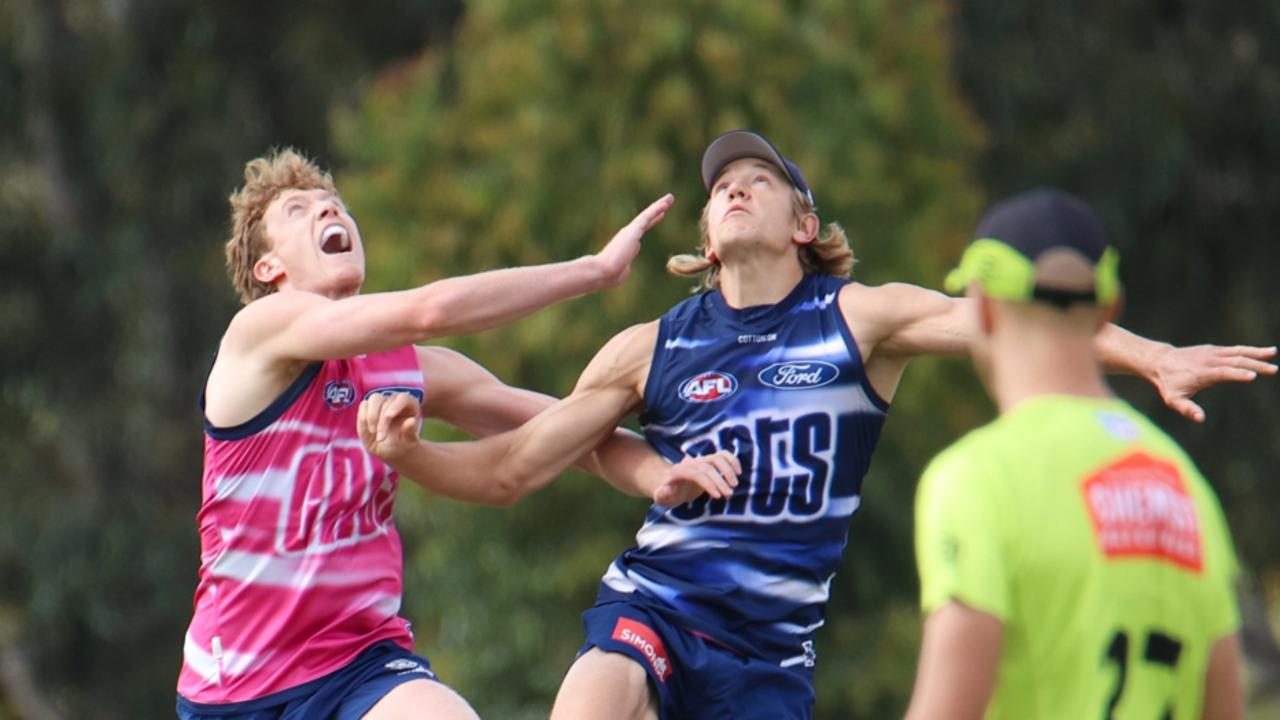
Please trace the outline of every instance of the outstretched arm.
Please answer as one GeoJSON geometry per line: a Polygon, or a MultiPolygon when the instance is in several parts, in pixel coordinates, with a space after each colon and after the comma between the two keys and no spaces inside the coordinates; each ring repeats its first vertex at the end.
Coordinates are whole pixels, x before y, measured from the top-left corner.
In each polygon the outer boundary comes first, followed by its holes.
{"type": "MultiPolygon", "coordinates": [[[[841,306],[864,354],[879,355],[899,363],[918,355],[963,356],[978,331],[976,315],[970,299],[949,297],[938,292],[903,283],[894,283],[874,288],[851,283],[841,294],[841,306]]],[[[1195,393],[1218,382],[1248,382],[1260,375],[1275,375],[1278,366],[1268,361],[1276,356],[1276,347],[1198,345],[1184,348],[1149,340],[1110,323],[1098,335],[1095,345],[1100,362],[1108,372],[1135,374],[1151,382],[1169,407],[1197,423],[1205,417],[1202,409],[1190,399],[1195,393]]]]}
{"type": "MultiPolygon", "coordinates": [[[[367,449],[403,475],[433,491],[453,498],[497,505],[508,504],[546,485],[570,464],[613,434],[619,421],[638,406],[637,384],[647,371],[648,357],[641,349],[647,339],[651,351],[655,322],[626,330],[606,344],[585,370],[573,394],[543,411],[517,429],[472,442],[434,443],[419,439],[420,405],[409,395],[375,395],[362,402],[359,411],[359,432],[367,449]]],[[[740,468],[737,459],[726,454],[683,461],[674,465],[666,461],[638,437],[625,435],[607,444],[600,454],[584,462],[624,492],[652,497],[658,501],[688,497],[693,486],[718,498],[730,495],[740,468]]],[[[436,365],[452,362],[458,370],[457,355],[436,355],[436,365]]],[[[456,397],[450,402],[446,417],[456,416],[461,410],[456,397]]],[[[450,383],[441,383],[445,393],[432,395],[433,402],[448,397],[450,383]]],[[[420,362],[434,362],[420,350],[420,362]]],[[[494,426],[475,424],[472,429],[487,430],[494,426]]],[[[498,424],[508,422],[499,412],[495,417],[498,424]]]]}
{"type": "MultiPolygon", "coordinates": [[[[442,347],[418,347],[417,354],[425,377],[430,378],[422,404],[429,415],[448,422],[477,437],[485,437],[515,429],[555,403],[556,399],[547,395],[506,385],[484,368],[460,353],[442,347]]],[[[734,485],[741,470],[737,458],[726,454],[703,458],[686,458],[673,465],[663,457],[642,437],[624,428],[615,428],[605,441],[576,460],[574,466],[601,477],[625,494],[650,498],[662,505],[680,504],[707,490],[719,497],[720,488],[734,485]]],[[[626,388],[635,381],[625,376],[611,376],[604,368],[627,364],[613,356],[622,348],[634,346],[633,351],[651,353],[652,337],[632,337],[646,325],[619,335],[620,341],[606,346],[583,377],[593,384],[608,382],[626,388]],[[640,347],[646,340],[650,345],[647,351],[640,347]]]]}
{"type": "MultiPolygon", "coordinates": [[[[419,401],[408,393],[374,394],[362,401],[358,415],[358,432],[365,447],[403,476],[436,493],[461,500],[503,506],[545,486],[577,458],[601,442],[621,418],[626,409],[617,393],[599,389],[576,393],[555,404],[518,429],[476,441],[439,443],[422,440],[419,436],[421,422],[419,401]]],[[[703,460],[662,469],[668,481],[708,482],[716,498],[732,492],[717,468],[730,472],[729,457],[716,457],[719,464],[695,477],[687,467],[707,463],[703,460]]]]}
{"type": "Polygon", "coordinates": [[[599,443],[622,417],[616,399],[603,392],[577,395],[556,404],[516,430],[475,441],[438,443],[419,438],[420,408],[416,398],[408,394],[372,395],[361,402],[357,429],[366,448],[405,477],[434,492],[460,500],[503,506],[546,485],[575,459],[599,443]]]}
{"type": "Polygon", "coordinates": [[[1202,422],[1205,415],[1203,409],[1190,399],[1199,391],[1220,382],[1249,382],[1261,375],[1275,375],[1278,366],[1268,361],[1276,356],[1276,347],[1199,345],[1179,347],[1146,339],[1111,323],[1099,333],[1095,344],[1100,360],[1110,372],[1134,374],[1144,378],[1154,385],[1167,406],[1192,421],[1202,422]]]}
{"type": "Polygon", "coordinates": [[[251,303],[234,318],[226,339],[230,349],[251,348],[256,356],[269,360],[323,360],[391,349],[437,337],[465,334],[501,326],[555,302],[620,284],[626,278],[645,232],[661,221],[675,200],[668,194],[645,209],[619,231],[598,254],[565,262],[499,270],[441,280],[410,290],[356,296],[334,300],[307,292],[280,292],[251,303]]]}

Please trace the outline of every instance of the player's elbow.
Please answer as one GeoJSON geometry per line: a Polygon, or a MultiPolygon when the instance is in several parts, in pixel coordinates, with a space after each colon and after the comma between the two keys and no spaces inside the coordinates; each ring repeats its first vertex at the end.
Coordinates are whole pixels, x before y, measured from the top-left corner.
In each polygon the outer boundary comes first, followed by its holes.
{"type": "Polygon", "coordinates": [[[450,322],[453,315],[447,307],[448,303],[436,296],[428,296],[413,306],[408,322],[413,329],[413,333],[419,342],[450,335],[450,322]]]}

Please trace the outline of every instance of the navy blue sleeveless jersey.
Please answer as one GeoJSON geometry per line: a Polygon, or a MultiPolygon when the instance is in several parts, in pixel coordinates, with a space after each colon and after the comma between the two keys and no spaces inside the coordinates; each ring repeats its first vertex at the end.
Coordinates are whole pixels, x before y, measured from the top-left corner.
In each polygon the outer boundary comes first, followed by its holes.
{"type": "Polygon", "coordinates": [[[690,297],[662,317],[644,397],[647,410],[640,418],[648,440],[671,461],[730,448],[740,458],[743,473],[732,497],[711,502],[707,495],[673,509],[652,505],[634,546],[617,557],[603,578],[597,604],[622,600],[649,608],[679,625],[750,656],[773,660],[783,665],[813,665],[812,633],[822,624],[830,586],[847,539],[850,521],[860,502],[860,488],[888,408],[868,384],[856,344],[838,307],[838,294],[848,281],[828,275],[807,275],[779,304],[734,310],[717,290],[690,297]]]}

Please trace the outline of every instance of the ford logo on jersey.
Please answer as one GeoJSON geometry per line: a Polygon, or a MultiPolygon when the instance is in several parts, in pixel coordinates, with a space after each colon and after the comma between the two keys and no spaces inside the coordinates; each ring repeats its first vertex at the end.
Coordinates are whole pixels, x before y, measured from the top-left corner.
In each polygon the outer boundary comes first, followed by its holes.
{"type": "Polygon", "coordinates": [[[424,397],[423,389],[406,386],[383,386],[366,392],[363,399],[367,399],[375,394],[390,395],[398,393],[406,393],[411,395],[421,403],[424,397]]]}
{"type": "Polygon", "coordinates": [[[701,403],[722,400],[733,394],[738,389],[738,381],[732,374],[721,372],[708,372],[691,377],[682,382],[679,389],[679,396],[686,401],[701,403]]]}
{"type": "Polygon", "coordinates": [[[758,378],[763,384],[777,389],[792,390],[816,388],[830,384],[839,376],[839,370],[836,365],[822,361],[810,360],[775,363],[767,367],[758,374],[758,378]]]}

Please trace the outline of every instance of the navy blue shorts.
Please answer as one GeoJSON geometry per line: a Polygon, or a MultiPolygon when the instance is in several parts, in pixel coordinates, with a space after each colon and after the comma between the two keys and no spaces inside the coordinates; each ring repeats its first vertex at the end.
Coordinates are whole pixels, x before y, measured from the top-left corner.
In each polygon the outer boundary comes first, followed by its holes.
{"type": "Polygon", "coordinates": [[[625,602],[612,602],[594,606],[582,615],[587,638],[580,655],[593,647],[630,656],[646,670],[652,689],[657,692],[660,717],[664,720],[683,718],[753,720],[811,720],[815,698],[812,669],[798,666],[783,669],[778,663],[744,656],[710,639],[665,621],[658,614],[625,602]]]}
{"type": "Polygon", "coordinates": [[[358,720],[396,686],[413,680],[426,679],[439,682],[426,659],[400,647],[391,641],[382,641],[368,648],[346,666],[326,676],[280,692],[245,702],[221,704],[205,704],[192,702],[181,696],[177,697],[177,716],[183,720],[358,720]]]}

